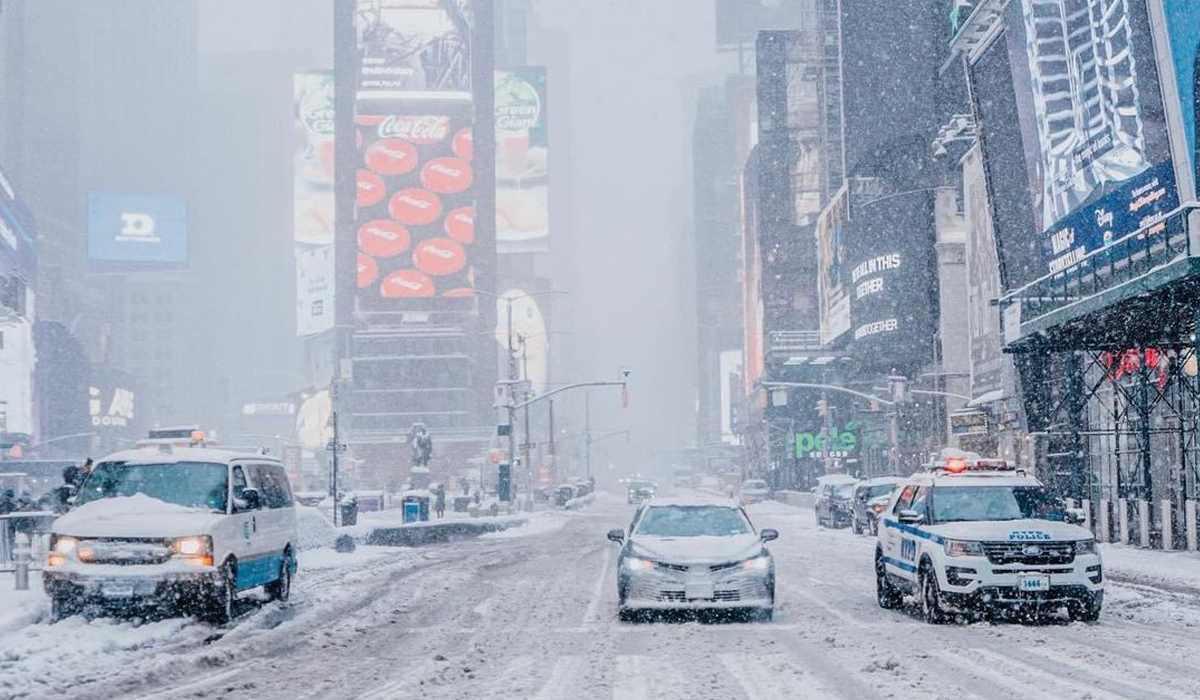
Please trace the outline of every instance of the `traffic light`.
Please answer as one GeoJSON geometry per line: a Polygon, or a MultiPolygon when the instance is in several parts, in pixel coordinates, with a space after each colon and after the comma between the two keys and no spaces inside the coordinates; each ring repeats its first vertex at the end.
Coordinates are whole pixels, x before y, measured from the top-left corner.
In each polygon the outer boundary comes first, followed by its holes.
{"type": "Polygon", "coordinates": [[[817,401],[816,408],[819,416],[823,418],[827,416],[829,411],[828,401],[824,398],[822,398],[817,401]]]}

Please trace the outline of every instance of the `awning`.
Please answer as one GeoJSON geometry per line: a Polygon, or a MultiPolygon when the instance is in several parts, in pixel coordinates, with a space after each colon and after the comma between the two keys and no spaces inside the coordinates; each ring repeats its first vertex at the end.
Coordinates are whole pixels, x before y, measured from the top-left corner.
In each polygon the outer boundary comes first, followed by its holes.
{"type": "Polygon", "coordinates": [[[971,400],[967,405],[969,407],[976,407],[983,406],[1003,400],[1004,398],[1003,390],[997,389],[985,393],[971,400]]]}

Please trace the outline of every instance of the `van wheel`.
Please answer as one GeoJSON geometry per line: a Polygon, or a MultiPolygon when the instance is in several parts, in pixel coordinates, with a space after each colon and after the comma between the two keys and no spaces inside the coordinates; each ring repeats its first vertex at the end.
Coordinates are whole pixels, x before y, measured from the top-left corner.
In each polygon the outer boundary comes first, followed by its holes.
{"type": "Polygon", "coordinates": [[[51,597],[51,607],[50,622],[58,622],[79,612],[79,604],[75,597],[76,596],[56,594],[51,597]]]}
{"type": "Polygon", "coordinates": [[[852,516],[851,523],[851,527],[853,534],[858,535],[863,534],[863,529],[860,524],[856,516],[852,516]]]}
{"type": "Polygon", "coordinates": [[[281,564],[279,575],[276,580],[266,584],[265,589],[270,598],[282,602],[286,602],[290,596],[290,589],[292,582],[292,554],[290,549],[284,551],[281,564]]]}
{"type": "Polygon", "coordinates": [[[235,616],[236,591],[236,564],[232,560],[223,565],[217,576],[218,580],[209,588],[202,604],[201,616],[204,621],[212,625],[217,626],[228,624],[235,616]]]}
{"type": "Polygon", "coordinates": [[[941,596],[936,574],[927,562],[921,568],[919,578],[919,584],[921,595],[921,606],[922,616],[927,624],[944,624],[947,620],[947,616],[941,607],[941,596]]]}
{"type": "Polygon", "coordinates": [[[903,598],[902,594],[892,582],[888,579],[881,552],[877,549],[875,560],[876,585],[877,589],[877,601],[881,608],[888,609],[896,609],[902,604],[903,598]]]}

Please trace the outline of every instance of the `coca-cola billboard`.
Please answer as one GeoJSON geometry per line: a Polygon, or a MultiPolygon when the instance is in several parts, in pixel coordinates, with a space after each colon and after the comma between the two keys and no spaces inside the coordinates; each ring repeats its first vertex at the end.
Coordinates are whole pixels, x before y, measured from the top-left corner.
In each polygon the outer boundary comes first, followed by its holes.
{"type": "Polygon", "coordinates": [[[430,307],[430,299],[459,300],[472,296],[475,283],[473,261],[475,199],[471,115],[465,108],[456,114],[359,114],[356,118],[356,140],[360,157],[357,179],[357,204],[355,226],[357,241],[357,309],[366,312],[391,311],[430,307]]]}

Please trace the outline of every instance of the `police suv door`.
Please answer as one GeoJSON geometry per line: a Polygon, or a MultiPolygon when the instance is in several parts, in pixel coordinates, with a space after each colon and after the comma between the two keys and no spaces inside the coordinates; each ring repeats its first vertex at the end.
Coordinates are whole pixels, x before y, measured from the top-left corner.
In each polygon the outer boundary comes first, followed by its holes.
{"type": "Polygon", "coordinates": [[[909,508],[917,489],[917,485],[908,485],[902,491],[900,495],[896,500],[891,511],[887,514],[879,530],[879,534],[886,565],[889,572],[902,574],[906,573],[895,563],[902,560],[901,551],[903,535],[900,530],[899,513],[909,508]]]}

